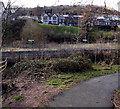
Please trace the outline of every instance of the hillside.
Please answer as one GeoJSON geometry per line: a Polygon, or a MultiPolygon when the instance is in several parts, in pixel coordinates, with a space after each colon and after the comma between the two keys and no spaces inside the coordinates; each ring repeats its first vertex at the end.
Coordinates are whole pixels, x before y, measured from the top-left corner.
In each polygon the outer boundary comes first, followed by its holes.
{"type": "MultiPolygon", "coordinates": [[[[59,6],[42,7],[38,7],[40,6],[30,9],[31,10],[33,15],[40,15],[45,12],[46,9],[52,9],[54,14],[58,13],[63,14],[80,14],[80,15],[84,13],[84,11],[90,7],[89,5],[85,6],[76,5],[72,6],[66,5],[61,5],[59,6]]],[[[119,14],[120,16],[120,12],[117,11],[113,9],[109,8],[101,7],[102,6],[97,6],[93,5],[92,7],[91,5],[91,12],[94,12],[92,13],[99,15],[97,14],[101,15],[105,14],[104,15],[106,14],[113,15],[118,15],[119,14]]]]}
{"type": "MultiPolygon", "coordinates": [[[[85,6],[80,6],[74,5],[76,6],[54,6],[49,8],[52,8],[54,13],[60,13],[65,14],[69,13],[76,14],[82,14],[85,12],[83,11],[90,7],[89,5],[85,6]]],[[[105,14],[118,15],[118,11],[112,9],[104,8],[106,7],[96,6],[91,6],[92,13],[93,12],[96,14],[105,14]]]]}

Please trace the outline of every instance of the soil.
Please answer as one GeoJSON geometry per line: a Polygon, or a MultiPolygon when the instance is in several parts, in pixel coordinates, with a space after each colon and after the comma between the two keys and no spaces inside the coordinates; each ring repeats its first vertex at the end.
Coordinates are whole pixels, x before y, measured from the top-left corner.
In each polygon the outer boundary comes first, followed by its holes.
{"type": "Polygon", "coordinates": [[[115,91],[117,92],[115,93],[113,101],[116,106],[119,107],[118,109],[120,109],[120,90],[119,91],[115,91]]]}
{"type": "Polygon", "coordinates": [[[42,107],[48,105],[47,102],[50,99],[57,95],[62,91],[60,90],[59,89],[48,86],[45,82],[45,80],[41,81],[36,81],[29,79],[25,78],[25,76],[23,72],[22,74],[18,76],[18,77],[14,79],[15,84],[17,88],[14,90],[8,93],[4,96],[3,97],[3,107],[42,107]],[[23,94],[24,96],[24,100],[22,101],[18,101],[11,99],[15,96],[20,95],[18,94],[23,94]]]}

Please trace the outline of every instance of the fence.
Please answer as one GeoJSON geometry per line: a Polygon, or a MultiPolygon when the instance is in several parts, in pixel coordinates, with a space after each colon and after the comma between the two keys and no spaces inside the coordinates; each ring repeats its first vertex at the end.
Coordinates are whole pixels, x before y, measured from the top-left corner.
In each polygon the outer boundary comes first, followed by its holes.
{"type": "Polygon", "coordinates": [[[7,59],[6,57],[5,61],[1,61],[0,64],[0,72],[4,71],[6,69],[7,65],[7,59]]]}

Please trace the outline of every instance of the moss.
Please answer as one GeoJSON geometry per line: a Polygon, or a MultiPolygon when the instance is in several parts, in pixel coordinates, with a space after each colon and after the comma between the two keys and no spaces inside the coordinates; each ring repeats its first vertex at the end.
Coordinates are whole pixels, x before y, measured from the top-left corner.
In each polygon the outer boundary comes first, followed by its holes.
{"type": "Polygon", "coordinates": [[[24,101],[24,95],[22,94],[20,94],[15,96],[11,99],[13,100],[18,101],[22,102],[20,101],[24,101]]]}

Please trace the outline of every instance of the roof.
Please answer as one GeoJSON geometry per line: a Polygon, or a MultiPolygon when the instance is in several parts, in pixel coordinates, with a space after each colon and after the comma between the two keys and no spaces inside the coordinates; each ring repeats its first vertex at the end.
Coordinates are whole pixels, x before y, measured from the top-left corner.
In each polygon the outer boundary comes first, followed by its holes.
{"type": "Polygon", "coordinates": [[[69,17],[69,15],[62,15],[65,17],[69,17]]]}
{"type": "Polygon", "coordinates": [[[84,16],[80,15],[73,15],[73,17],[79,17],[79,18],[84,16]]]}
{"type": "Polygon", "coordinates": [[[97,17],[97,19],[104,19],[106,18],[102,16],[98,16],[100,17],[97,17]]]}

